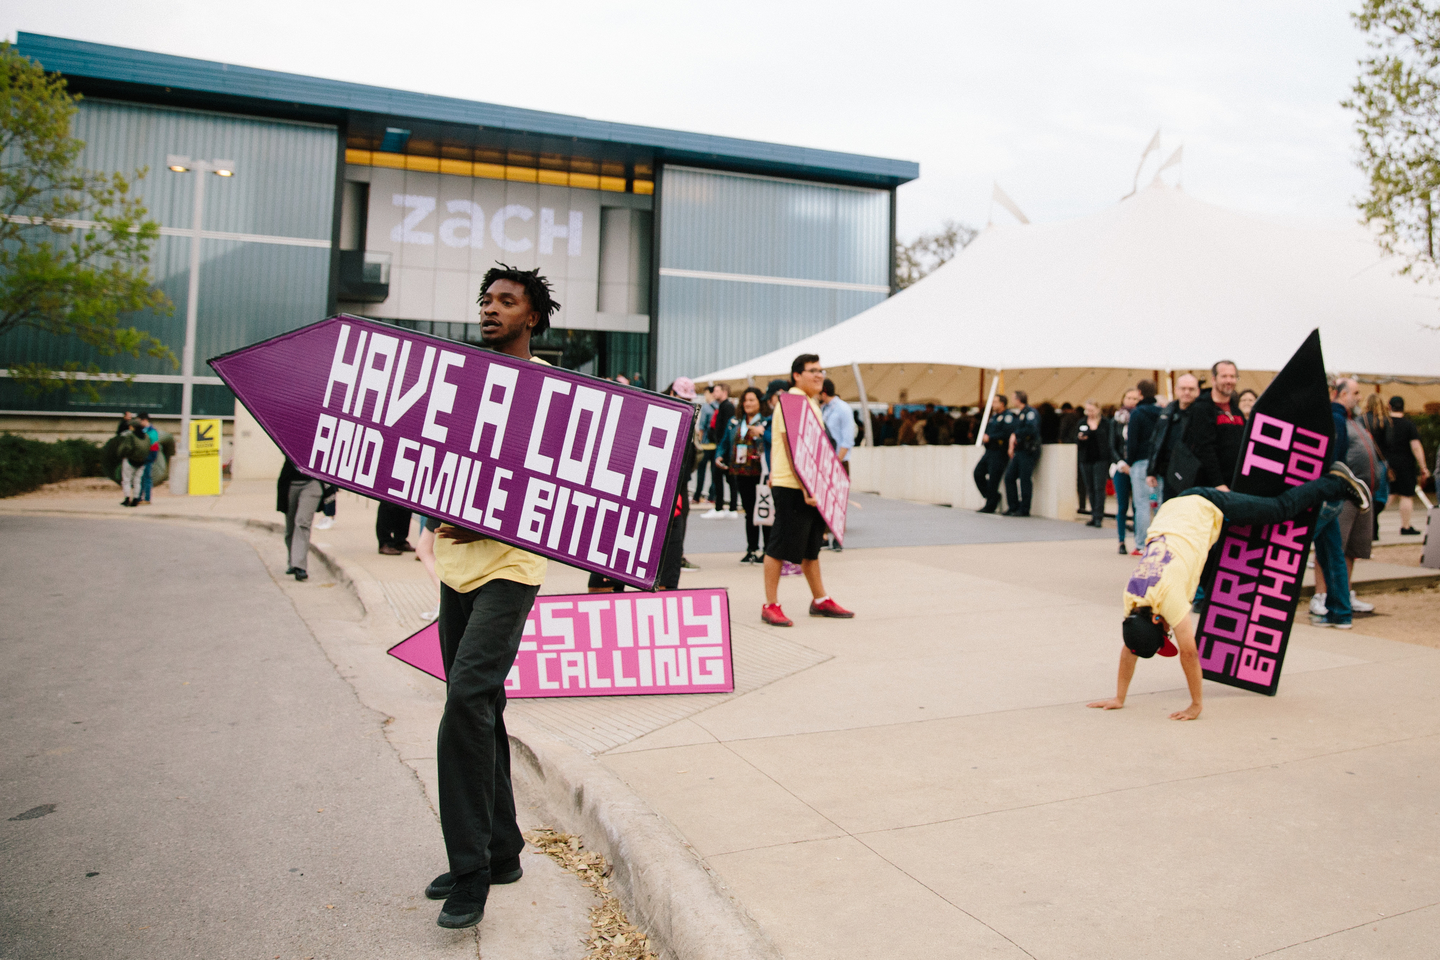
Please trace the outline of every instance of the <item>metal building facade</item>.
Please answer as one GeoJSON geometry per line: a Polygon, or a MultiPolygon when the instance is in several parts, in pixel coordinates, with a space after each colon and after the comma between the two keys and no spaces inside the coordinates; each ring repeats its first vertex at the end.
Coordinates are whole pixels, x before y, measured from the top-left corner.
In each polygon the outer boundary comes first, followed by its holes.
{"type": "MultiPolygon", "coordinates": [[[[603,375],[639,373],[650,387],[701,374],[824,329],[875,304],[891,291],[895,188],[919,175],[917,164],[897,160],[609,122],[192,59],[21,32],[16,47],[84,95],[73,133],[87,144],[81,163],[91,169],[123,173],[149,168],[137,190],[163,232],[150,261],[152,273],[175,307],[171,315],[133,319],[181,355],[185,323],[194,174],[167,171],[167,154],[235,161],[235,177],[207,176],[197,324],[195,413],[228,415],[234,401],[204,365],[203,359],[314,321],[338,309],[467,341],[479,337],[472,279],[500,255],[566,278],[564,315],[533,349],[555,362],[603,375]],[[543,260],[563,246],[572,259],[563,270],[543,260]],[[463,270],[452,262],[468,246],[463,270]]],[[[91,363],[137,374],[139,382],[92,406],[79,394],[29,398],[0,370],[0,410],[85,414],[140,406],[162,414],[178,411],[180,371],[162,361],[100,358],[63,341],[20,334],[0,340],[0,369],[28,361],[91,363]]]]}
{"type": "MultiPolygon", "coordinates": [[[[204,364],[204,359],[286,331],[325,315],[329,286],[338,133],[332,127],[86,98],[80,102],[71,133],[86,144],[77,164],[86,169],[123,173],[147,170],[133,188],[162,234],[151,253],[150,274],[175,307],[169,315],[140,314],[125,320],[164,341],[179,359],[184,340],[195,176],[206,176],[196,341],[197,375],[207,378],[195,387],[196,414],[230,415],[234,398],[204,364]],[[236,177],[168,171],[165,158],[171,154],[235,161],[236,177]]],[[[168,413],[180,409],[180,370],[157,358],[105,357],[80,344],[20,329],[0,342],[1,366],[38,360],[57,367],[70,360],[142,376],[129,387],[111,387],[97,406],[82,395],[27,396],[13,380],[0,380],[0,404],[3,408],[81,412],[93,407],[108,410],[118,404],[168,413]]]]}
{"type": "Polygon", "coordinates": [[[657,383],[662,385],[681,375],[697,376],[755,356],[834,325],[883,300],[890,292],[891,252],[890,191],[675,166],[663,167],[658,310],[656,319],[657,383]]]}

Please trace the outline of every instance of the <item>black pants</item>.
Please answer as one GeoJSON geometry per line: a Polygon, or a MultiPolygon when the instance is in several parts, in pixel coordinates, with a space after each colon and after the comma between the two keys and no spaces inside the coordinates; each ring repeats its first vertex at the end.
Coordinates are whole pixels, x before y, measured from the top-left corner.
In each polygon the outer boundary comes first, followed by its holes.
{"type": "Polygon", "coordinates": [[[399,549],[408,539],[412,514],[410,510],[380,500],[378,505],[375,531],[379,547],[389,545],[399,549]]]}
{"type": "MultiPolygon", "coordinates": [[[[716,510],[726,509],[726,484],[727,474],[719,469],[712,458],[710,465],[711,471],[711,487],[710,498],[716,510]]],[[[733,499],[733,482],[731,488],[731,494],[733,499]]]]}
{"type": "Polygon", "coordinates": [[[1289,489],[1278,497],[1260,497],[1207,487],[1193,487],[1178,496],[1201,496],[1222,510],[1228,523],[1265,525],[1279,523],[1292,519],[1311,507],[1342,498],[1349,489],[1349,484],[1337,477],[1326,475],[1318,479],[1289,489]]]}
{"type": "Polygon", "coordinates": [[[496,579],[469,593],[460,593],[442,583],[439,628],[448,693],[436,741],[440,814],[451,874],[460,875],[478,871],[487,883],[491,861],[519,855],[525,844],[517,823],[511,776],[509,745],[503,717],[506,702],[504,683],[518,652],[524,626],[540,587],[496,579]]]}
{"type": "Polygon", "coordinates": [[[1003,450],[992,447],[987,447],[983,456],[974,471],[973,476],[978,489],[985,498],[987,509],[999,505],[1001,484],[1010,458],[1003,450]]]}
{"type": "Polygon", "coordinates": [[[1039,457],[1039,451],[1029,451],[1018,448],[1005,471],[1004,478],[1007,502],[1010,510],[1014,510],[1024,515],[1029,515],[1033,492],[1032,474],[1039,457]]]}
{"type": "Polygon", "coordinates": [[[686,531],[689,513],[688,506],[685,502],[685,493],[683,489],[677,492],[677,506],[666,536],[660,562],[660,571],[656,583],[657,589],[679,589],[686,531]]]}
{"type": "Polygon", "coordinates": [[[714,450],[700,450],[695,473],[696,480],[693,498],[696,503],[700,502],[705,496],[705,477],[707,464],[711,467],[714,474],[713,465],[714,450]]]}
{"type": "Polygon", "coordinates": [[[1099,527],[1105,515],[1106,492],[1109,464],[1102,461],[1078,463],[1078,467],[1089,500],[1092,522],[1099,527]]]}
{"type": "Polygon", "coordinates": [[[736,476],[732,478],[732,485],[738,488],[739,496],[745,512],[745,526],[747,550],[753,553],[759,551],[760,539],[763,531],[764,542],[768,547],[770,531],[770,526],[758,527],[753,523],[753,515],[756,499],[756,489],[759,483],[759,477],[736,476]]]}

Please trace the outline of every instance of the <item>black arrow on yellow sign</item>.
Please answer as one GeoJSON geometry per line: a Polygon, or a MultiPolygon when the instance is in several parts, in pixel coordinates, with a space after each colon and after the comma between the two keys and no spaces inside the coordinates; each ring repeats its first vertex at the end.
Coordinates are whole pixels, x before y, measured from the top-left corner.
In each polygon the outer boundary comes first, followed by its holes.
{"type": "Polygon", "coordinates": [[[202,427],[197,424],[196,429],[196,442],[208,442],[212,440],[211,434],[213,430],[213,425],[209,425],[202,427]]]}

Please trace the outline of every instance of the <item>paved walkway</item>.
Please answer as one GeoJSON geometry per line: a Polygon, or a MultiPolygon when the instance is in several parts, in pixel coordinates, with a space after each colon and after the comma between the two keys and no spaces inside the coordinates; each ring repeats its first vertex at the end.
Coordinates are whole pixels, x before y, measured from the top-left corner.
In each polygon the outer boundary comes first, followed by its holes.
{"type": "MultiPolygon", "coordinates": [[[[859,613],[853,622],[797,619],[790,631],[759,626],[760,570],[736,563],[739,552],[690,555],[703,567],[686,584],[730,588],[739,677],[763,650],[790,665],[745,691],[724,697],[638,698],[600,712],[651,711],[652,717],[606,728],[590,701],[528,709],[541,724],[592,750],[685,835],[791,960],[903,956],[1053,958],[1430,957],[1440,925],[1440,829],[1435,796],[1440,795],[1440,651],[1364,636],[1296,627],[1278,697],[1266,698],[1206,683],[1206,717],[1193,725],[1169,722],[1165,714],[1186,702],[1181,672],[1173,660],[1142,663],[1125,711],[1086,711],[1084,702],[1113,693],[1120,588],[1132,562],[1115,554],[1112,531],[1098,539],[852,549],[823,559],[829,592],[859,613]]],[[[377,556],[361,501],[342,494],[339,526],[318,536],[382,583],[421,585],[420,563],[377,556]]],[[[272,519],[273,495],[237,484],[226,497],[163,508],[272,519]]],[[[547,593],[583,589],[583,573],[553,565],[547,593]]],[[[798,578],[782,581],[782,600],[793,615],[803,613],[805,591],[798,578]]],[[[1361,561],[1356,579],[1414,574],[1416,569],[1361,561]]]]}
{"type": "MultiPolygon", "coordinates": [[[[111,519],[0,515],[0,574],[7,610],[0,632],[0,862],[0,956],[7,959],[228,957],[578,960],[583,954],[593,896],[545,856],[526,854],[524,881],[496,889],[483,927],[455,932],[435,926],[439,905],[423,898],[423,886],[446,864],[438,820],[420,782],[386,740],[387,717],[362,703],[356,692],[370,693],[338,646],[318,643],[313,628],[333,636],[360,621],[359,605],[320,570],[305,586],[286,579],[232,531],[111,519]]],[[[529,807],[520,811],[527,830],[539,824],[529,807]]]]}

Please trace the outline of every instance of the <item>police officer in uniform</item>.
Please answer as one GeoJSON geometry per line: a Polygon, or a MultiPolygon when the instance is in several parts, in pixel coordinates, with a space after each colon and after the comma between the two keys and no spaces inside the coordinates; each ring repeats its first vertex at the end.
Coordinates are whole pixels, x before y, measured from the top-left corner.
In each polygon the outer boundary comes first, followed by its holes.
{"type": "Polygon", "coordinates": [[[1008,440],[1013,428],[1014,414],[1008,410],[1008,398],[1003,394],[996,394],[986,426],[983,444],[985,451],[973,474],[974,480],[985,501],[985,505],[977,512],[991,514],[995,513],[1000,502],[1000,488],[1009,459],[1008,440]]]}
{"type": "Polygon", "coordinates": [[[1040,418],[1038,412],[1028,405],[1028,396],[1023,390],[1016,390],[1014,395],[1020,409],[1010,412],[1013,417],[1011,432],[1008,443],[1011,458],[1004,475],[1007,502],[1009,507],[1004,515],[1022,517],[1029,516],[1033,490],[1032,473],[1040,454],[1040,418]]]}

